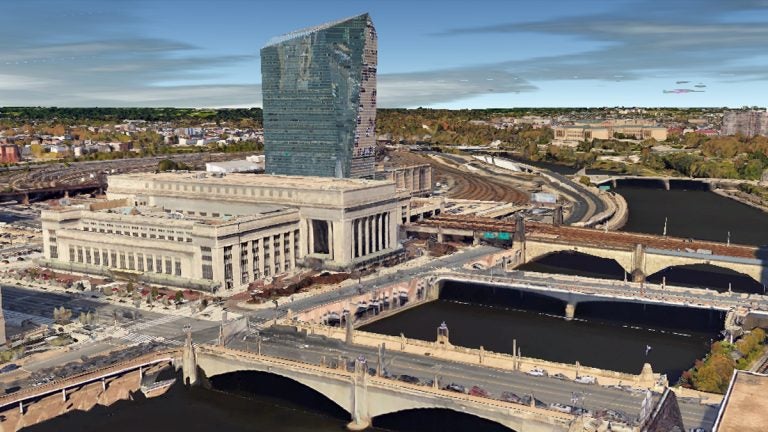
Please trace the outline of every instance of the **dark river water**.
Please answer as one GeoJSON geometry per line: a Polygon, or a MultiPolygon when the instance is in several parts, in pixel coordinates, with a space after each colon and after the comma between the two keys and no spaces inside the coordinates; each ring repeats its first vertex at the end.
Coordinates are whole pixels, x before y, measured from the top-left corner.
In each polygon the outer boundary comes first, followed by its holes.
{"type": "Polygon", "coordinates": [[[631,373],[639,373],[645,362],[651,363],[654,371],[668,374],[669,381],[675,383],[682,371],[691,367],[695,361],[706,353],[712,339],[717,339],[724,317],[722,312],[705,310],[624,303],[594,302],[578,304],[575,319],[569,322],[563,319],[565,303],[544,296],[508,289],[448,281],[441,290],[440,300],[416,307],[365,326],[362,330],[391,335],[403,333],[408,337],[431,341],[435,340],[437,326],[445,320],[449,328],[451,342],[457,345],[511,353],[514,338],[525,356],[572,364],[578,361],[584,365],[631,373]],[[645,355],[646,346],[653,348],[645,355]]]}
{"type": "Polygon", "coordinates": [[[664,229],[665,217],[667,221],[667,235],[678,237],[726,242],[730,231],[730,242],[753,245],[768,245],[768,214],[752,207],[701,189],[703,185],[693,182],[671,180],[671,190],[667,191],[648,181],[619,181],[616,191],[626,199],[629,207],[629,220],[622,230],[662,235],[664,229]],[[646,188],[640,185],[656,186],[646,188]]]}
{"type": "MultiPolygon", "coordinates": [[[[434,341],[437,326],[444,321],[448,324],[453,344],[510,353],[515,338],[524,355],[561,362],[575,363],[638,374],[644,362],[650,362],[655,372],[666,373],[672,383],[699,358],[706,353],[710,341],[717,338],[723,322],[722,313],[703,310],[615,303],[582,303],[577,306],[575,321],[563,320],[564,304],[536,295],[472,285],[447,285],[442,288],[441,299],[369,325],[365,330],[434,341]]],[[[187,432],[206,431],[325,432],[346,430],[348,415],[332,403],[305,387],[275,376],[251,373],[237,373],[213,379],[212,386],[218,390],[187,389],[177,384],[164,396],[148,400],[141,397],[84,413],[70,414],[25,430],[40,431],[102,431],[119,432],[183,430],[187,432]]],[[[660,234],[667,217],[667,235],[725,241],[730,230],[731,242],[757,245],[768,244],[768,216],[752,208],[696,188],[695,184],[672,184],[672,190],[620,182],[617,189],[629,202],[630,215],[624,230],[660,234]]],[[[502,430],[498,426],[467,415],[445,410],[415,410],[374,420],[375,430],[430,431],[502,430]]],[[[703,266],[670,269],[647,278],[653,282],[665,281],[679,285],[707,286],[723,291],[731,284],[735,292],[758,292],[763,290],[761,283],[726,270],[703,266]]],[[[554,254],[525,266],[526,270],[584,275],[622,280],[625,272],[613,261],[576,254],[554,254]]],[[[546,166],[565,173],[574,169],[546,166]]]]}

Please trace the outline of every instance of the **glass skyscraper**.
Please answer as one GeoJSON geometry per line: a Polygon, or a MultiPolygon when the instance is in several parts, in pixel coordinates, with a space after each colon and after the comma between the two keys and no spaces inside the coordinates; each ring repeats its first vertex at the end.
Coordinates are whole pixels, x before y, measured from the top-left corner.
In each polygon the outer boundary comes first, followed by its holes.
{"type": "Polygon", "coordinates": [[[370,16],[365,14],[293,32],[272,39],[261,50],[261,59],[266,173],[313,176],[372,178],[374,173],[375,144],[377,37],[370,16]]]}

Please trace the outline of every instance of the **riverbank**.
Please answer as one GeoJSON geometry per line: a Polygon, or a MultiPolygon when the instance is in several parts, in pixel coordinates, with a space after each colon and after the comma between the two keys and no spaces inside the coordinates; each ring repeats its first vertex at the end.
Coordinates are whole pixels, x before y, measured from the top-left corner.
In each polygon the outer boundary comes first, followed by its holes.
{"type": "Polygon", "coordinates": [[[768,203],[753,195],[734,189],[722,189],[718,188],[716,189],[712,189],[712,192],[720,196],[731,199],[762,211],[768,214],[768,203]]]}

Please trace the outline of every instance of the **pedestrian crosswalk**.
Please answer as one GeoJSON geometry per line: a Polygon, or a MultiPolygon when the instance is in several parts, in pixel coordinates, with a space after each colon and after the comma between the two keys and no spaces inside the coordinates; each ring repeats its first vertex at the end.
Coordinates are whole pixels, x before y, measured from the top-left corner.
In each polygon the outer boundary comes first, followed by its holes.
{"type": "Polygon", "coordinates": [[[145,329],[154,327],[173,322],[179,320],[183,318],[182,316],[172,315],[166,315],[159,318],[145,322],[141,322],[125,327],[126,330],[130,332],[133,331],[140,331],[145,329]]]}
{"type": "Polygon", "coordinates": [[[179,346],[183,345],[183,342],[177,340],[169,339],[159,336],[154,336],[132,332],[128,332],[128,333],[118,338],[130,344],[135,345],[144,343],[155,342],[162,343],[175,346],[179,346]]]}

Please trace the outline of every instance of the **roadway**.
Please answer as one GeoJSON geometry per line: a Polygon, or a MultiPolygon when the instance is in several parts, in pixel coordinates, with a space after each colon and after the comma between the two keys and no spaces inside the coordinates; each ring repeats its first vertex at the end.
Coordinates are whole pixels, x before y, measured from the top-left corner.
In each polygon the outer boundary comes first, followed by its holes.
{"type": "MultiPolygon", "coordinates": [[[[465,264],[478,258],[502,250],[491,246],[478,246],[464,249],[456,253],[434,259],[424,263],[415,265],[395,271],[394,273],[378,274],[364,278],[361,283],[348,286],[321,294],[292,301],[285,299],[278,303],[278,317],[284,316],[289,308],[295,312],[314,308],[320,305],[363,292],[373,292],[390,285],[422,276],[427,272],[439,268],[460,269],[465,264]]],[[[244,314],[256,321],[267,321],[275,318],[275,310],[271,308],[255,311],[239,308],[232,308],[238,313],[244,314]]]]}
{"type": "MultiPolygon", "coordinates": [[[[548,377],[532,377],[522,372],[494,369],[486,367],[403,353],[390,353],[385,350],[382,363],[387,372],[394,375],[407,374],[418,378],[423,382],[437,378],[441,386],[454,382],[468,388],[478,386],[487,391],[491,397],[498,398],[502,392],[508,391],[520,396],[531,395],[547,404],[552,403],[582,406],[592,411],[603,410],[613,410],[625,413],[631,418],[638,416],[645,392],[584,384],[548,377]],[[574,403],[574,396],[578,402],[574,403]]],[[[340,358],[353,359],[361,355],[366,358],[370,367],[377,367],[378,355],[375,349],[355,345],[349,346],[340,341],[317,335],[308,336],[287,330],[269,328],[256,335],[234,339],[229,347],[256,352],[260,348],[262,354],[287,359],[317,364],[340,358]]],[[[717,407],[682,401],[680,406],[685,426],[711,429],[717,413],[717,407]]]]}

